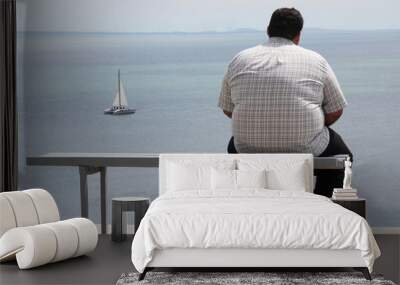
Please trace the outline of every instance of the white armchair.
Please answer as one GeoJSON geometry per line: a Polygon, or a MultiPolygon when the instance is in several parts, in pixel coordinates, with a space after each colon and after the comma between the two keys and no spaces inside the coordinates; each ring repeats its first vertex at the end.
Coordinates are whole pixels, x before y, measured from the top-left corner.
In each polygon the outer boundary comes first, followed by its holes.
{"type": "Polygon", "coordinates": [[[59,221],[60,219],[58,208],[53,198],[46,190],[40,189],[30,189],[30,190],[0,193],[0,262],[16,259],[20,269],[26,269],[83,255],[95,249],[98,239],[97,227],[90,220],[83,218],[76,218],[63,221],[59,221]]]}

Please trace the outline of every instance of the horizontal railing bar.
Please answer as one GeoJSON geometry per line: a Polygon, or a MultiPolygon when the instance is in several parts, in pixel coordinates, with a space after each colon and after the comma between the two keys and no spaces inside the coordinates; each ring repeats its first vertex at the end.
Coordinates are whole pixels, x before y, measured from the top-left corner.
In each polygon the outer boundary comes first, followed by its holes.
{"type": "MultiPolygon", "coordinates": [[[[26,161],[27,165],[32,166],[76,166],[99,167],[146,167],[157,168],[159,165],[159,154],[154,153],[152,154],[128,153],[50,153],[42,155],[27,157],[26,161]]],[[[332,157],[318,157],[314,158],[314,169],[344,169],[344,162],[347,156],[345,154],[332,157]]]]}

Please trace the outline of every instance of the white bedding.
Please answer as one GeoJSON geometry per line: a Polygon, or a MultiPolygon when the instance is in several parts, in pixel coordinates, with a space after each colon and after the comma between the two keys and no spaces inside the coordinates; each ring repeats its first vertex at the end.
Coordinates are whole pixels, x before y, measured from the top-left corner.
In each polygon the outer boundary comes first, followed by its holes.
{"type": "Polygon", "coordinates": [[[141,273],[152,258],[155,249],[176,248],[259,248],[320,249],[359,249],[367,267],[372,271],[374,260],[381,254],[367,222],[360,216],[332,202],[327,198],[307,192],[247,189],[248,190],[211,192],[203,191],[187,191],[166,193],[155,200],[152,204],[141,223],[134,238],[132,246],[132,261],[136,269],[141,273]]]}

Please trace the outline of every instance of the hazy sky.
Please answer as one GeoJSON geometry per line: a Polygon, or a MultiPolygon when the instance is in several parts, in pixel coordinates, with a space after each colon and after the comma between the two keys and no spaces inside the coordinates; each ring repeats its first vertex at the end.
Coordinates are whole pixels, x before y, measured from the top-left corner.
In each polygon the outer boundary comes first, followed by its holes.
{"type": "Polygon", "coordinates": [[[18,6],[19,30],[46,31],[112,32],[169,32],[176,31],[193,32],[213,30],[222,31],[240,28],[246,28],[265,29],[270,16],[273,10],[280,7],[295,7],[301,11],[305,19],[305,27],[337,29],[400,29],[400,20],[398,15],[400,10],[400,0],[313,0],[293,1],[261,0],[17,0],[18,6]]]}

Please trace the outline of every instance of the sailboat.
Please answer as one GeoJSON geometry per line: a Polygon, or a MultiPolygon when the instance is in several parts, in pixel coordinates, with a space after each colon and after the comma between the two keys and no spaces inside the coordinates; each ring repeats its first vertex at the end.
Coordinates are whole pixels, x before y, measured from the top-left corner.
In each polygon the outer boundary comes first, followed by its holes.
{"type": "Polygon", "coordinates": [[[120,70],[118,70],[118,87],[117,94],[115,95],[112,107],[108,108],[104,110],[104,114],[119,115],[132,114],[136,112],[136,110],[134,109],[129,108],[125,91],[123,84],[120,77],[120,70]]]}

